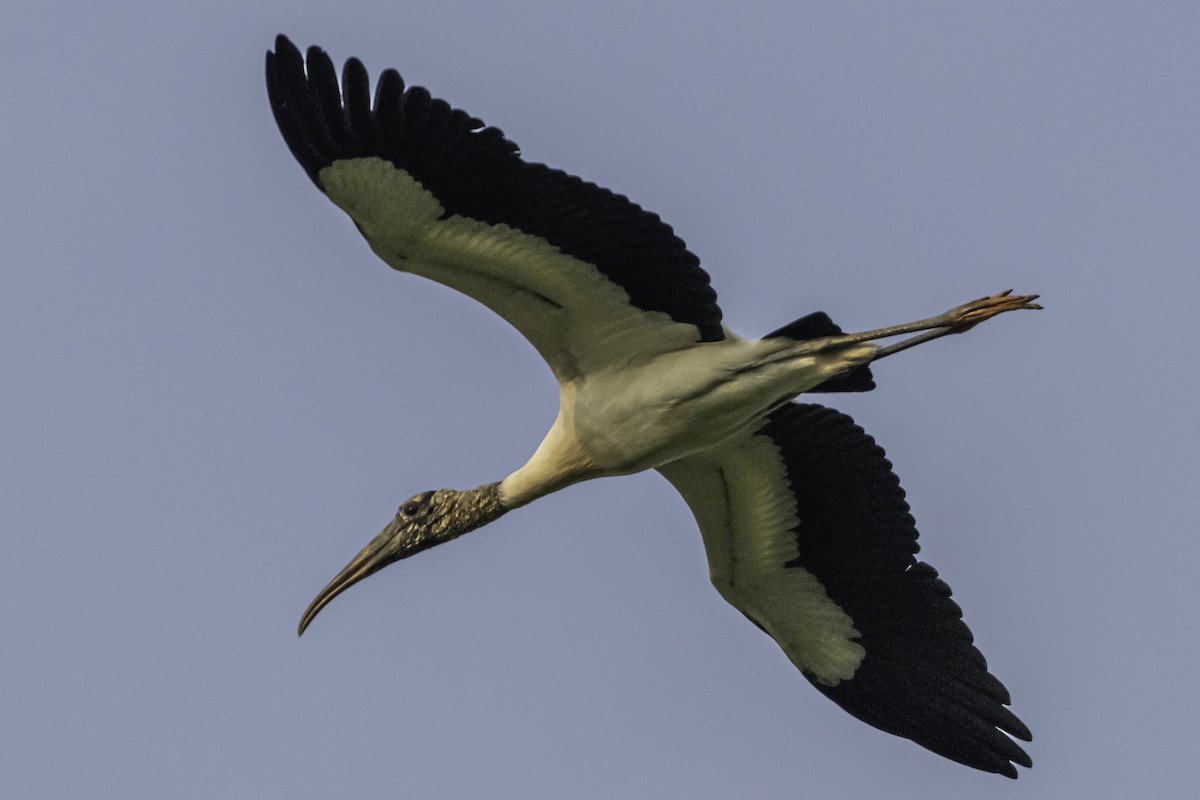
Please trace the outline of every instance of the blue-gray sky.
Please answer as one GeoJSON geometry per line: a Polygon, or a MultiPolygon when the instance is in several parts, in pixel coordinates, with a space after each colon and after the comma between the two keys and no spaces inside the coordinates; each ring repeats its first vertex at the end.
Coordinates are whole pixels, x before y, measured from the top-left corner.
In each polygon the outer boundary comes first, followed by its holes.
{"type": "Polygon", "coordinates": [[[1200,8],[1194,3],[459,3],[38,3],[16,0],[0,31],[3,154],[0,319],[0,795],[7,797],[570,798],[759,797],[1186,797],[1195,790],[1197,545],[1195,315],[1200,302],[1200,8]],[[307,602],[415,490],[495,481],[525,461],[557,410],[551,376],[526,342],[480,306],[441,287],[389,271],[294,163],[273,125],[263,87],[262,56],[278,31],[380,70],[388,66],[509,133],[526,154],[625,193],[671,222],[711,272],[731,328],[753,336],[820,308],[850,330],[908,321],[1003,288],[1043,293],[1046,312],[1010,316],[879,365],[877,392],[831,400],[877,436],[900,472],[922,532],[923,554],[952,586],[982,649],[1035,734],[1032,768],[1017,783],[957,766],[853,720],[812,690],[775,646],[712,591],[694,521],[667,483],[653,474],[576,485],[452,544],[391,568],[337,599],[299,641],[294,627],[307,602]]]}

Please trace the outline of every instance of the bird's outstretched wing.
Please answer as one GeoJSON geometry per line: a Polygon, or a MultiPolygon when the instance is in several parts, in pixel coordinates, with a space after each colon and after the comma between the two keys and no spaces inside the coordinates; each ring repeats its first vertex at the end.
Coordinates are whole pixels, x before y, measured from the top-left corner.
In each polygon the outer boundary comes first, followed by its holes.
{"type": "Polygon", "coordinates": [[[857,718],[963,764],[1016,778],[1015,764],[1030,766],[1030,758],[1009,736],[1030,741],[1030,730],[1006,707],[1010,700],[1007,690],[988,670],[948,586],[931,566],[916,560],[917,532],[902,490],[881,447],[846,415],[821,406],[792,403],[771,414],[756,434],[658,468],[685,498],[701,527],[713,582],[722,595],[777,641],[791,660],[820,691],[857,718]]]}
{"type": "Polygon", "coordinates": [[[367,71],[356,58],[345,63],[340,90],[332,61],[320,48],[309,48],[306,58],[282,35],[265,61],[271,107],[286,143],[317,186],[352,217],[376,253],[395,268],[428,277],[466,293],[498,312],[530,340],[561,380],[599,368],[724,337],[716,296],[698,260],[664,222],[624,197],[544,165],[522,162],[517,146],[498,130],[416,87],[406,89],[398,72],[386,70],[378,80],[372,104],[367,71]]]}

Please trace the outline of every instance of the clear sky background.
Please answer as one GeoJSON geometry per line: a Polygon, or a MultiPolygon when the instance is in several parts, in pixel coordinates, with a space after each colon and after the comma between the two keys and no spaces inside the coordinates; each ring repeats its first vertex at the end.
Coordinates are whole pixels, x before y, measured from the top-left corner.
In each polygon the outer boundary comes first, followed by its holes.
{"type": "Polygon", "coordinates": [[[1196,315],[1200,305],[1200,6],[1193,2],[820,3],[478,2],[18,2],[6,4],[0,37],[3,173],[0,195],[0,797],[401,798],[1180,798],[1196,796],[1198,686],[1196,315]],[[415,491],[496,481],[526,460],[557,411],[552,378],[529,345],[490,312],[448,289],[388,270],[292,160],[269,114],[261,61],[277,32],[402,74],[510,134],[530,160],[545,161],[627,194],[671,223],[709,269],[731,328],[755,336],[819,308],[850,330],[908,321],[1008,287],[1044,295],[1045,312],[1014,314],[880,364],[873,394],[825,397],[873,432],[897,466],[922,531],[923,554],[951,584],[982,649],[1035,734],[1032,769],[1015,782],[963,768],[857,722],[812,690],[776,647],[712,590],[694,520],[657,474],[589,482],[545,499],[461,540],[389,569],[336,600],[299,641],[294,628],[307,602],[415,491]]]}

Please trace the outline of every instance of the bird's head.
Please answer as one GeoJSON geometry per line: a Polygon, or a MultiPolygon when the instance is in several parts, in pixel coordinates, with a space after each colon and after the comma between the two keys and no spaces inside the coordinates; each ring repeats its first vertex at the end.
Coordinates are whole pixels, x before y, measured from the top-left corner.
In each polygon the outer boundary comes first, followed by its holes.
{"type": "Polygon", "coordinates": [[[395,516],[380,533],[349,562],[315,598],[305,612],[299,624],[298,632],[301,636],[317,614],[330,602],[349,587],[389,565],[442,542],[448,541],[495,519],[507,510],[501,500],[497,484],[489,484],[472,490],[462,491],[444,489],[424,492],[414,496],[401,504],[395,516]]]}

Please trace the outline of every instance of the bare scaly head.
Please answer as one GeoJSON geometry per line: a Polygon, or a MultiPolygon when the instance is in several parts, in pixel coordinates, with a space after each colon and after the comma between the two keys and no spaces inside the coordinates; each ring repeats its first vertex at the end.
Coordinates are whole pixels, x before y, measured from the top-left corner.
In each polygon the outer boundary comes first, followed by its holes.
{"type": "Polygon", "coordinates": [[[401,505],[393,519],[313,600],[300,621],[298,633],[302,634],[322,608],[351,586],[389,565],[493,521],[507,510],[501,501],[497,483],[492,483],[470,490],[461,491],[445,489],[425,492],[414,496],[401,505]]]}

